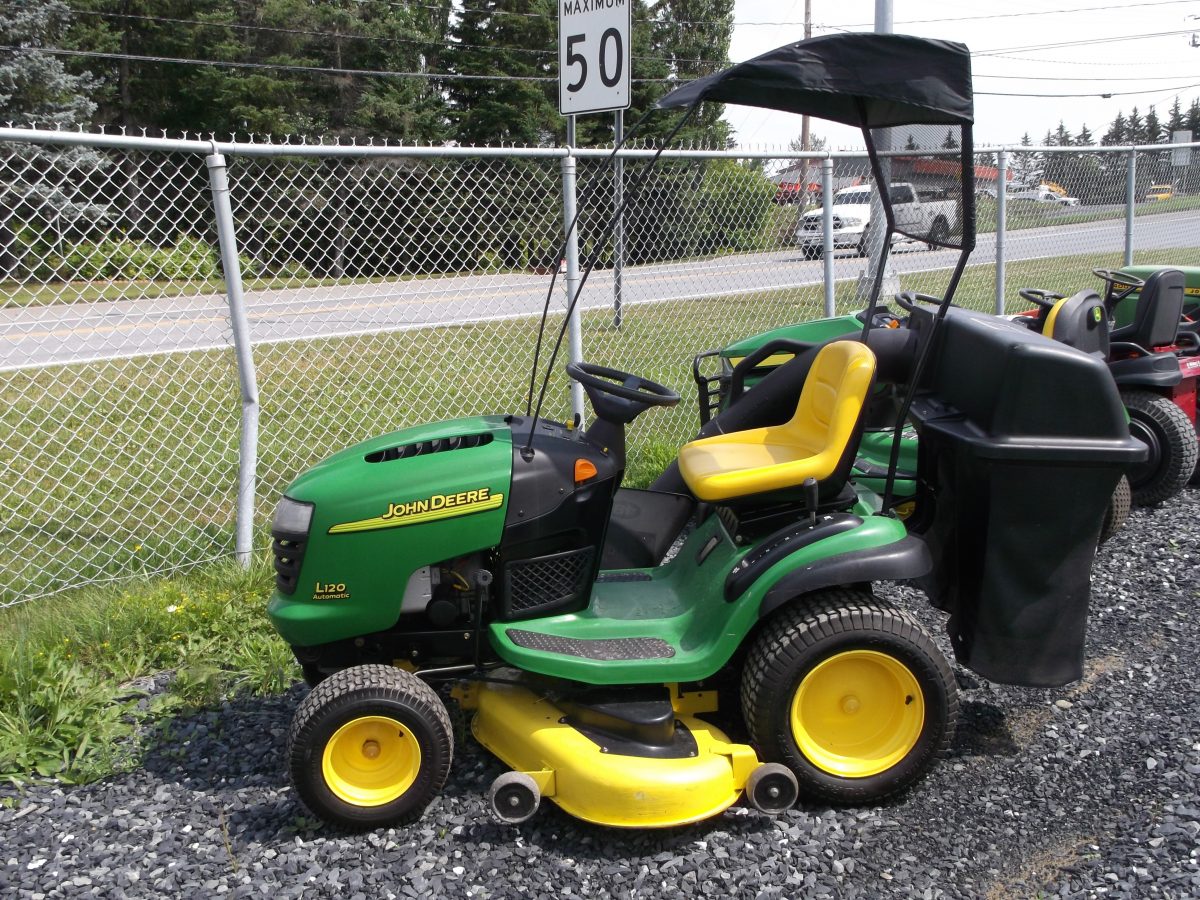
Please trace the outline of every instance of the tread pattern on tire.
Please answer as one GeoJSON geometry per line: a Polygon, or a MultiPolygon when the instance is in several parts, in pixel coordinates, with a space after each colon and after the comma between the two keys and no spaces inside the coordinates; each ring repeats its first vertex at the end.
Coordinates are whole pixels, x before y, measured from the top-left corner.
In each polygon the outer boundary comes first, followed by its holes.
{"type": "MultiPolygon", "coordinates": [[[[345,706],[368,700],[392,700],[404,702],[418,713],[437,723],[435,737],[439,742],[438,751],[443,763],[435,773],[427,791],[430,796],[408,813],[392,820],[392,824],[406,824],[419,818],[425,808],[441,789],[448,777],[453,755],[453,729],[448,710],[433,688],[410,673],[385,664],[366,664],[343,669],[323,679],[302,701],[292,721],[288,734],[286,755],[290,766],[294,763],[298,740],[318,714],[327,714],[341,701],[345,706]]],[[[372,822],[357,822],[341,819],[337,823],[348,829],[366,830],[378,826],[372,822]]],[[[303,790],[296,784],[300,798],[311,808],[303,790]]]]}
{"type": "MultiPolygon", "coordinates": [[[[844,633],[873,630],[894,635],[912,642],[928,655],[947,684],[954,685],[953,675],[943,655],[921,625],[891,604],[863,591],[845,588],[824,590],[809,599],[791,603],[778,612],[758,637],[746,660],[741,687],[742,707],[753,744],[761,752],[765,742],[760,695],[765,685],[786,679],[784,662],[798,652],[795,634],[801,633],[811,637],[809,644],[844,633]]],[[[946,726],[939,744],[930,755],[931,761],[945,756],[951,747],[959,712],[957,690],[950,690],[947,697],[946,726]]],[[[837,802],[859,802],[849,783],[843,797],[826,797],[837,802]]],[[[905,783],[872,799],[881,800],[905,789],[905,783]]],[[[837,793],[836,788],[823,792],[829,795],[837,793]]]]}
{"type": "Polygon", "coordinates": [[[1195,429],[1187,414],[1168,398],[1143,390],[1126,390],[1121,393],[1122,402],[1131,413],[1139,413],[1158,425],[1165,439],[1162,452],[1168,459],[1169,471],[1158,480],[1144,487],[1132,489],[1132,502],[1136,505],[1151,505],[1165,501],[1183,490],[1195,471],[1200,450],[1195,429]]]}
{"type": "Polygon", "coordinates": [[[1099,540],[1100,545],[1106,542],[1123,527],[1131,508],[1132,498],[1131,488],[1128,478],[1122,475],[1113,493],[1103,519],[1099,540]]]}

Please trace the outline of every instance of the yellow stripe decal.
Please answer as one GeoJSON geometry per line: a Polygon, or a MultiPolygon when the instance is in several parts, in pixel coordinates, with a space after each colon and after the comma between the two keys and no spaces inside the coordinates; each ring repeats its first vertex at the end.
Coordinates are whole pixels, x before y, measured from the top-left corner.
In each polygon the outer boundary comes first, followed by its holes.
{"type": "Polygon", "coordinates": [[[329,529],[328,534],[353,533],[422,524],[449,518],[498,509],[503,505],[504,494],[493,494],[480,501],[452,505],[420,512],[396,514],[394,505],[389,508],[389,513],[382,516],[334,525],[329,529]]]}

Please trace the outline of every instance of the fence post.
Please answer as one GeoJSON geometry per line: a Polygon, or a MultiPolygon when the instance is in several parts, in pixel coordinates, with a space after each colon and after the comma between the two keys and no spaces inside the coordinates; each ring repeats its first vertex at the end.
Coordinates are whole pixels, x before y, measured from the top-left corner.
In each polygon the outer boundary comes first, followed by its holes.
{"type": "MultiPolygon", "coordinates": [[[[623,206],[624,181],[623,158],[618,154],[613,161],[613,175],[614,179],[613,202],[616,218],[613,236],[613,326],[619,329],[622,324],[623,314],[622,305],[624,249],[623,206]]],[[[614,146],[619,146],[623,138],[623,110],[617,109],[614,114],[614,146]]]]}
{"type": "Polygon", "coordinates": [[[242,408],[239,442],[239,468],[236,519],[235,553],[242,565],[248,567],[252,561],[259,417],[259,400],[257,383],[250,343],[248,323],[244,299],[225,157],[214,149],[206,158],[228,303],[239,378],[242,408]]]}
{"type": "Polygon", "coordinates": [[[835,315],[835,290],[833,256],[834,251],[832,231],[833,214],[832,210],[833,196],[833,159],[827,156],[821,162],[822,203],[823,269],[824,295],[824,316],[829,318],[835,315]]]}
{"type": "MultiPolygon", "coordinates": [[[[561,160],[563,191],[563,220],[566,233],[566,283],[568,308],[573,303],[579,288],[578,225],[575,220],[577,211],[576,176],[576,159],[573,153],[575,138],[575,116],[567,116],[567,153],[561,160]]],[[[569,361],[582,362],[582,343],[579,311],[577,307],[572,311],[568,324],[568,345],[569,361]]],[[[582,423],[585,410],[583,388],[573,379],[570,384],[572,413],[579,416],[582,423]]]]}
{"type": "Polygon", "coordinates": [[[1005,310],[1006,270],[1005,242],[1006,232],[1006,214],[1008,158],[1006,150],[998,150],[997,155],[996,220],[995,247],[995,302],[994,307],[996,315],[1003,315],[1005,310]]]}
{"type": "Polygon", "coordinates": [[[1135,204],[1137,151],[1132,147],[1128,152],[1126,213],[1125,228],[1124,266],[1129,266],[1133,264],[1134,210],[1135,204]]]}

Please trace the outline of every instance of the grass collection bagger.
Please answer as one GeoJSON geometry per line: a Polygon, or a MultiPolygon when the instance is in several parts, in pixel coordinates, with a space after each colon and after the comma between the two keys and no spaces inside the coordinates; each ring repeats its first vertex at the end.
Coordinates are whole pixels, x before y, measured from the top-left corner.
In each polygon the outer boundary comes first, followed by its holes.
{"type": "MultiPolygon", "coordinates": [[[[1091,566],[1104,509],[1121,473],[1146,452],[1129,434],[1120,400],[1104,362],[1019,326],[950,305],[975,240],[970,53],[960,44],[895,35],[844,34],[796,42],[679,88],[657,103],[689,114],[701,102],[739,103],[822,117],[862,128],[876,184],[889,185],[890,147],[916,147],[957,160],[961,232],[943,237],[960,251],[945,297],[936,304],[915,300],[903,327],[863,331],[798,353],[709,422],[648,491],[623,488],[627,425],[645,412],[680,401],[675,391],[632,374],[577,361],[566,368],[587,394],[595,418],[588,424],[551,422],[539,414],[565,326],[559,331],[535,406],[532,385],[524,414],[478,416],[407,428],[340,451],[298,477],[285,491],[272,524],[277,582],[267,611],[315,687],[299,706],[288,738],[288,765],[300,800],[329,823],[356,830],[411,821],[435,798],[449,776],[455,735],[438,684],[470,715],[470,734],[509,768],[488,791],[491,813],[503,822],[524,822],[546,797],[574,817],[614,827],[667,827],[712,817],[742,799],[763,812],[782,812],[802,796],[822,803],[871,803],[914,784],[951,743],[958,712],[955,681],[945,656],[916,620],[871,592],[876,581],[914,580],[948,616],[948,632],[958,663],[1000,683],[1040,686],[1062,685],[1081,677],[1091,566]],[[895,391],[897,423],[911,420],[920,436],[915,510],[902,522],[892,509],[896,448],[882,494],[850,480],[868,398],[879,384],[895,391]]],[[[885,254],[897,225],[884,191],[885,254]]],[[[866,318],[870,322],[881,286],[876,277],[866,318]]]]}

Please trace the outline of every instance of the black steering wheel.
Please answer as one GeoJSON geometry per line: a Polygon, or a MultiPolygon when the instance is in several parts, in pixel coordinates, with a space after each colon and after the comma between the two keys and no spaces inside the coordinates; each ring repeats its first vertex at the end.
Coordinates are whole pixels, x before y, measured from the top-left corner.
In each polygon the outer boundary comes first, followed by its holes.
{"type": "Polygon", "coordinates": [[[904,291],[896,294],[894,298],[898,305],[910,312],[914,312],[919,308],[918,303],[926,303],[937,307],[941,305],[942,299],[934,296],[914,291],[904,291]]]}
{"type": "Polygon", "coordinates": [[[645,410],[654,406],[674,407],[680,400],[680,395],[670,388],[642,377],[611,368],[584,362],[571,362],[566,365],[567,374],[582,385],[596,414],[600,419],[620,423],[628,423],[645,410]]]}
{"type": "Polygon", "coordinates": [[[1063,299],[1064,295],[1052,291],[1033,288],[1022,288],[1017,291],[1020,297],[1048,311],[1052,309],[1056,301],[1063,299]]]}
{"type": "Polygon", "coordinates": [[[1093,274],[1102,279],[1106,284],[1105,305],[1109,307],[1124,299],[1135,291],[1139,291],[1145,284],[1145,280],[1129,274],[1109,269],[1099,268],[1093,268],[1093,274]],[[1119,285],[1121,289],[1117,290],[1119,285]]]}

